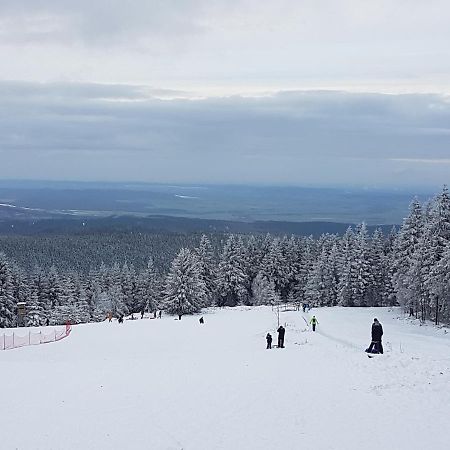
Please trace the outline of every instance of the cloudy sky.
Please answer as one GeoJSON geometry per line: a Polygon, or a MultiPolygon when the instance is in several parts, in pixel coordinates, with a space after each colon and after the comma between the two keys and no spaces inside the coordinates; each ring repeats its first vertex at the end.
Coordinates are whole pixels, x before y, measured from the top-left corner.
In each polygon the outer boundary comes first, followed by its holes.
{"type": "Polygon", "coordinates": [[[76,0],[0,0],[0,178],[173,182],[214,182],[315,185],[352,184],[377,186],[440,185],[450,179],[450,3],[446,0],[275,0],[76,0]]]}

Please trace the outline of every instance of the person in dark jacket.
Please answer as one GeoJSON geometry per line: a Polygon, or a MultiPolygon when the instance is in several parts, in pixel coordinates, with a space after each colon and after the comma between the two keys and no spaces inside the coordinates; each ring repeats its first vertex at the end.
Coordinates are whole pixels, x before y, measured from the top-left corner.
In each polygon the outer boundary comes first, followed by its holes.
{"type": "Polygon", "coordinates": [[[269,332],[266,336],[267,346],[266,348],[269,349],[273,348],[271,347],[272,343],[272,337],[270,333],[269,332]]]}
{"type": "Polygon", "coordinates": [[[369,347],[366,351],[366,352],[371,353],[378,353],[383,354],[382,338],[383,334],[383,329],[381,324],[378,320],[376,317],[372,325],[372,331],[371,335],[372,337],[372,341],[369,347]]]}
{"type": "Polygon", "coordinates": [[[285,333],[285,329],[282,325],[278,328],[277,333],[278,331],[278,347],[280,348],[284,348],[284,341],[285,333]]]}
{"type": "Polygon", "coordinates": [[[199,320],[200,325],[201,324],[204,324],[204,319],[202,316],[199,320]]]}

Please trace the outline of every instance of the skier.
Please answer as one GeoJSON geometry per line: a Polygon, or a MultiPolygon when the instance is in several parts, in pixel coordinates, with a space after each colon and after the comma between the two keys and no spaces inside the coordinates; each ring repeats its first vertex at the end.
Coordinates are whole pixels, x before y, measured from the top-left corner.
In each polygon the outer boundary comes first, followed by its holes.
{"type": "Polygon", "coordinates": [[[282,325],[278,328],[277,333],[278,331],[278,348],[284,348],[284,343],[285,329],[282,325]]]}
{"type": "Polygon", "coordinates": [[[376,317],[372,325],[372,330],[371,334],[372,338],[372,341],[369,347],[366,351],[368,353],[378,353],[383,354],[382,337],[383,333],[383,329],[381,324],[376,317]]]}
{"type": "Polygon", "coordinates": [[[200,325],[201,324],[204,324],[204,319],[202,316],[199,320],[200,325]]]}
{"type": "Polygon", "coordinates": [[[315,332],[316,328],[316,325],[318,325],[318,322],[314,314],[313,316],[310,321],[310,322],[312,325],[313,332],[315,332]]]}
{"type": "Polygon", "coordinates": [[[271,349],[272,347],[271,348],[272,342],[272,337],[270,333],[268,333],[266,337],[267,345],[266,349],[271,349]]]}

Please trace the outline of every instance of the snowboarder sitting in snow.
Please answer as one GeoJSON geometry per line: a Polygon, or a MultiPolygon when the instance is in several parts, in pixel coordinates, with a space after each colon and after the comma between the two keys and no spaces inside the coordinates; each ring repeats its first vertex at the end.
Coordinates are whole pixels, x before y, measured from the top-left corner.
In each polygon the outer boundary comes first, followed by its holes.
{"type": "Polygon", "coordinates": [[[271,349],[272,347],[271,348],[272,342],[272,337],[270,333],[268,333],[266,337],[267,345],[266,349],[271,349]]]}
{"type": "Polygon", "coordinates": [[[371,353],[378,353],[383,354],[382,337],[383,333],[383,329],[381,324],[378,320],[376,317],[372,325],[372,331],[371,333],[372,337],[372,341],[368,349],[366,349],[366,352],[371,353]]]}
{"type": "Polygon", "coordinates": [[[123,315],[121,315],[120,317],[119,315],[118,321],[121,325],[122,324],[124,319],[123,315]]]}
{"type": "Polygon", "coordinates": [[[284,343],[285,329],[282,325],[278,328],[277,333],[278,331],[278,347],[280,348],[284,348],[284,343]]]}
{"type": "Polygon", "coordinates": [[[310,322],[312,326],[313,331],[314,333],[316,329],[316,325],[318,325],[318,322],[316,318],[315,319],[315,315],[313,315],[313,316],[310,321],[310,322]]]}
{"type": "Polygon", "coordinates": [[[204,319],[202,316],[199,320],[200,325],[201,324],[204,324],[204,319]]]}

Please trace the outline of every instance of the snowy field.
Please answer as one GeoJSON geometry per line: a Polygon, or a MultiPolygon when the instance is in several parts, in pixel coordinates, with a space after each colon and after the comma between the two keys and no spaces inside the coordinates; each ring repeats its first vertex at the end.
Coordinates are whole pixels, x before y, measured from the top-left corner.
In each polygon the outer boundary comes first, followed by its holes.
{"type": "Polygon", "coordinates": [[[449,449],[448,428],[450,424],[450,333],[402,320],[400,310],[335,308],[313,310],[319,321],[318,332],[312,334],[304,321],[311,316],[293,311],[281,312],[281,322],[286,325],[286,349],[265,350],[265,334],[270,331],[276,340],[276,315],[269,307],[216,310],[205,314],[205,325],[199,325],[198,316],[184,317],[181,323],[169,316],[159,320],[140,320],[75,326],[70,336],[60,342],[0,352],[1,431],[0,446],[1,450],[18,449],[109,449],[206,449],[250,449],[379,450],[449,449]],[[384,326],[385,355],[370,360],[363,351],[369,343],[371,322],[376,316],[384,326]]]}

